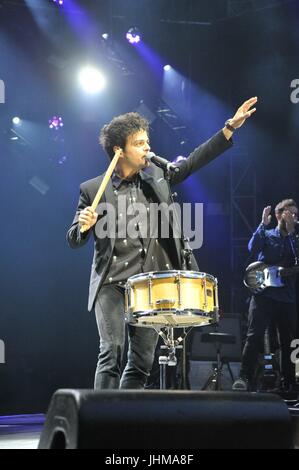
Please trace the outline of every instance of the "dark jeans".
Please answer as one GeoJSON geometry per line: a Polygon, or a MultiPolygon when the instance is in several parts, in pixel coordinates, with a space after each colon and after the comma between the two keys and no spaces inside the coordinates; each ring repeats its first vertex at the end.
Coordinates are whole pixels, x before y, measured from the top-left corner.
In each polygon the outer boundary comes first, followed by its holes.
{"type": "Polygon", "coordinates": [[[124,371],[121,377],[122,362],[125,344],[125,339],[124,288],[116,285],[108,285],[102,287],[97,297],[95,308],[96,317],[100,339],[100,350],[95,377],[95,389],[115,389],[119,388],[128,389],[140,389],[144,387],[151,370],[158,338],[156,331],[151,328],[135,327],[128,324],[128,333],[129,337],[128,348],[128,360],[124,371]]]}
{"type": "Polygon", "coordinates": [[[281,369],[282,375],[287,385],[295,384],[295,365],[291,362],[290,358],[292,350],[290,346],[291,342],[295,337],[296,331],[296,304],[281,302],[263,296],[255,295],[251,299],[249,308],[248,323],[248,329],[246,341],[243,352],[241,370],[240,376],[248,379],[252,385],[261,345],[263,348],[265,331],[270,324],[276,325],[278,329],[281,351],[281,369]]]}

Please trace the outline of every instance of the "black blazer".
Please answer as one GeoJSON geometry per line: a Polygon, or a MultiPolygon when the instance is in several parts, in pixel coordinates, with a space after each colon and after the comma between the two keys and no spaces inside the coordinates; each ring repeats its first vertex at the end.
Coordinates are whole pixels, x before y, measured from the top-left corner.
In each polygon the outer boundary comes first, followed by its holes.
{"type": "MultiPolygon", "coordinates": [[[[80,184],[80,195],[77,210],[72,224],[67,233],[67,238],[69,245],[73,248],[77,248],[84,245],[88,240],[92,232],[94,237],[94,254],[90,277],[88,310],[91,311],[94,305],[96,296],[107,275],[115,243],[115,239],[109,237],[101,239],[97,237],[96,228],[97,224],[90,230],[82,234],[78,222],[79,213],[86,207],[91,205],[93,200],[104,177],[104,174],[80,184]]],[[[187,159],[179,162],[180,172],[172,174],[170,184],[174,185],[183,181],[190,175],[217,157],[232,145],[232,140],[228,141],[221,130],[219,132],[192,152],[187,159]]],[[[168,184],[165,180],[163,171],[155,165],[151,163],[149,167],[144,171],[140,171],[141,178],[147,182],[151,187],[158,201],[170,204],[170,193],[168,184]]],[[[111,203],[116,208],[116,201],[111,180],[107,183],[101,202],[111,203]]],[[[181,266],[181,240],[176,238],[171,241],[174,242],[178,264],[175,268],[180,270],[181,266]]],[[[193,270],[198,270],[198,266],[193,255],[191,261],[191,266],[193,270]]],[[[107,216],[108,232],[109,234],[109,213],[107,216]]]]}

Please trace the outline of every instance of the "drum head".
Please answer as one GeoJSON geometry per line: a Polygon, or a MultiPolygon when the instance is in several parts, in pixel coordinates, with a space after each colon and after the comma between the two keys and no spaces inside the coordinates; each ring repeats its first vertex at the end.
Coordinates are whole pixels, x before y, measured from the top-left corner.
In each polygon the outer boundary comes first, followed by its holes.
{"type": "Polygon", "coordinates": [[[216,282],[216,278],[213,276],[207,273],[195,271],[179,270],[170,270],[166,271],[155,271],[144,273],[138,274],[130,277],[127,281],[127,285],[130,285],[145,281],[152,279],[178,278],[201,279],[206,279],[211,281],[216,282]]]}

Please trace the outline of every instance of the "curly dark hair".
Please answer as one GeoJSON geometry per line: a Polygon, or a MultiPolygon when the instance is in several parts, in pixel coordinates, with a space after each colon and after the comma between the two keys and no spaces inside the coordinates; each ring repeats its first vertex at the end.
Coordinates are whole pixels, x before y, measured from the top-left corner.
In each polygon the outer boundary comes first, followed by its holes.
{"type": "Polygon", "coordinates": [[[125,114],[114,117],[109,124],[104,125],[102,129],[101,129],[99,141],[102,146],[108,155],[111,160],[114,155],[113,147],[118,146],[123,149],[125,148],[127,142],[127,138],[132,135],[141,130],[149,132],[149,122],[142,116],[135,112],[130,112],[125,114]]]}
{"type": "Polygon", "coordinates": [[[298,208],[297,203],[292,199],[284,199],[284,200],[277,204],[275,208],[275,213],[282,213],[286,208],[291,207],[293,206],[298,208]]]}

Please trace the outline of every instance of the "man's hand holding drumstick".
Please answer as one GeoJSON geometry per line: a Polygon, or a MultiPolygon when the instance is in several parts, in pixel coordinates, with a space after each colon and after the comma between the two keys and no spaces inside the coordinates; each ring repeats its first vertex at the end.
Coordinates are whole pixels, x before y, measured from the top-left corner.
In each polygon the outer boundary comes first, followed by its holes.
{"type": "Polygon", "coordinates": [[[117,149],[104,177],[96,195],[92,203],[92,205],[85,208],[80,212],[78,221],[81,227],[79,232],[83,233],[87,231],[96,224],[98,215],[95,210],[99,203],[106,187],[111,176],[118,162],[119,158],[122,153],[122,148],[117,149]]]}
{"type": "Polygon", "coordinates": [[[83,227],[84,226],[86,231],[93,227],[96,223],[98,218],[98,213],[94,211],[92,207],[90,205],[80,212],[78,221],[79,221],[80,226],[83,227]]]}

